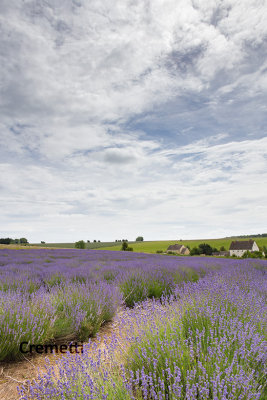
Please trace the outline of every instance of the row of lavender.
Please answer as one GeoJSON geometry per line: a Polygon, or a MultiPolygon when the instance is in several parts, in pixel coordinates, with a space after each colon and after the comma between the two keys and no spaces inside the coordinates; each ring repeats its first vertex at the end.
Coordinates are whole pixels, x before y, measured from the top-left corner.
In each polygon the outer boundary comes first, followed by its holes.
{"type": "Polygon", "coordinates": [[[214,259],[184,258],[156,255],[148,255],[135,253],[79,250],[0,250],[0,360],[12,359],[20,356],[19,346],[22,342],[43,344],[54,339],[74,340],[72,339],[86,340],[97,332],[103,323],[112,319],[120,304],[124,303],[128,306],[133,306],[135,302],[141,301],[147,298],[160,298],[163,294],[171,295],[179,284],[184,281],[196,281],[208,271],[222,267],[228,260],[216,260],[216,266],[214,259]]]}
{"type": "Polygon", "coordinates": [[[120,304],[124,303],[128,306],[133,306],[135,302],[143,300],[148,297],[158,298],[164,294],[172,294],[176,284],[184,280],[197,280],[208,268],[204,265],[200,268],[193,259],[190,266],[185,267],[182,259],[153,255],[147,255],[134,253],[79,250],[6,250],[0,250],[0,360],[13,359],[20,356],[19,346],[22,342],[43,344],[54,339],[74,340],[73,339],[85,340],[96,333],[104,322],[111,320],[120,304]]]}
{"type": "Polygon", "coordinates": [[[144,302],[142,308],[130,310],[121,322],[122,332],[112,337],[102,352],[95,343],[90,343],[84,349],[84,355],[77,354],[75,358],[70,354],[59,360],[57,366],[47,365],[47,374],[28,386],[19,390],[21,400],[40,399],[58,399],[137,400],[174,400],[183,399],[190,400],[227,399],[262,400],[267,398],[266,381],[266,361],[267,357],[266,340],[266,297],[267,291],[266,270],[267,262],[260,262],[255,266],[241,260],[234,265],[228,259],[221,268],[208,274],[197,282],[188,282],[176,287],[173,302],[144,302]]]}

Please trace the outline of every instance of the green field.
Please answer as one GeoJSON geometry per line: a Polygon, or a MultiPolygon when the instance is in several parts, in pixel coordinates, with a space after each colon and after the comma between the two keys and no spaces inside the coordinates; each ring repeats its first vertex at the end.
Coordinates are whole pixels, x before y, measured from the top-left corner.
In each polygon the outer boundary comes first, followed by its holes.
{"type": "MultiPolygon", "coordinates": [[[[198,247],[198,245],[202,243],[206,243],[210,245],[210,246],[219,250],[221,246],[224,246],[227,251],[230,245],[233,240],[247,240],[249,239],[229,238],[223,238],[221,239],[210,239],[192,240],[174,241],[176,240],[162,241],[154,241],[134,242],[130,243],[130,247],[131,246],[135,252],[155,253],[159,250],[163,250],[164,253],[167,250],[168,246],[176,243],[181,244],[187,247],[188,245],[191,249],[194,247],[198,247]]],[[[263,238],[256,238],[254,239],[259,247],[267,246],[267,237],[263,238]]],[[[115,245],[105,247],[101,247],[101,249],[106,250],[112,250],[117,251],[121,249],[121,244],[117,246],[115,242],[115,245]]]]}
{"type": "MultiPolygon", "coordinates": [[[[191,249],[194,247],[198,247],[198,245],[202,243],[206,243],[210,245],[210,246],[219,250],[221,246],[224,246],[227,251],[230,245],[233,240],[249,240],[248,238],[244,239],[238,238],[223,238],[221,239],[210,239],[188,240],[179,241],[175,240],[155,241],[133,242],[128,242],[130,247],[133,247],[134,252],[152,253],[156,253],[158,249],[165,252],[170,245],[178,243],[178,244],[182,244],[187,247],[188,245],[191,249]]],[[[121,243],[113,242],[91,242],[86,244],[86,249],[95,249],[112,250],[117,251],[121,250],[121,243]]],[[[48,243],[42,244],[31,244],[31,246],[41,247],[48,248],[75,248],[75,243],[48,243]]],[[[267,237],[260,238],[251,238],[256,241],[256,242],[259,247],[266,246],[267,248],[267,237]]]]}
{"type": "MultiPolygon", "coordinates": [[[[34,244],[30,244],[31,246],[49,248],[75,248],[75,243],[44,243],[46,244],[38,243],[34,244]]],[[[117,246],[117,243],[115,242],[89,242],[91,243],[86,243],[86,249],[97,249],[105,247],[106,248],[107,247],[111,248],[113,246],[117,246]]]]}

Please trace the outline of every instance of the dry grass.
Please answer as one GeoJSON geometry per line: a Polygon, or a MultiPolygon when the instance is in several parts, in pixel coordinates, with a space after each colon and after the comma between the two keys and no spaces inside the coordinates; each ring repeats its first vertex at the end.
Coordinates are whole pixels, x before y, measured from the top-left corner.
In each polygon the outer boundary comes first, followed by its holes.
{"type": "MultiPolygon", "coordinates": [[[[38,246],[24,245],[12,244],[6,245],[8,244],[0,244],[0,249],[11,249],[20,250],[37,249],[44,249],[44,247],[38,246]]],[[[45,248],[48,249],[61,249],[63,248],[47,247],[45,248]]]]}

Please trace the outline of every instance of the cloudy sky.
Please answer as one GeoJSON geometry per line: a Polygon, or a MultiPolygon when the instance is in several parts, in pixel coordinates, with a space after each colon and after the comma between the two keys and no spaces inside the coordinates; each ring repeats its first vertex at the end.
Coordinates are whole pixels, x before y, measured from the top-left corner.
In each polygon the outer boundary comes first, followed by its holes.
{"type": "Polygon", "coordinates": [[[143,235],[145,240],[191,238],[207,238],[238,234],[262,233],[267,231],[267,24],[267,0],[21,0],[0,0],[0,237],[26,237],[31,241],[63,242],[81,240],[113,240],[119,238],[135,239],[137,235],[143,235]]]}

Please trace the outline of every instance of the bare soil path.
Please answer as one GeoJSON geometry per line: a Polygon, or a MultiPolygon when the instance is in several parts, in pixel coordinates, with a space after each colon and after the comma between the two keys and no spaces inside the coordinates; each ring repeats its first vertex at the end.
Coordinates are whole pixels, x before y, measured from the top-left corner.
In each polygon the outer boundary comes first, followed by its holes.
{"type": "MultiPolygon", "coordinates": [[[[132,335],[135,328],[139,326],[139,322],[143,317],[149,315],[151,319],[157,315],[158,311],[167,309],[166,305],[161,305],[150,300],[148,300],[131,309],[121,307],[112,321],[102,326],[96,338],[90,340],[98,347],[92,346],[93,350],[96,354],[98,349],[105,350],[112,337],[116,336],[121,345],[116,356],[122,362],[121,356],[123,355],[129,344],[128,337],[132,335]]],[[[26,382],[31,381],[37,378],[39,374],[43,374],[46,372],[45,365],[48,359],[51,365],[55,366],[60,357],[65,357],[61,353],[56,354],[35,354],[20,361],[5,363],[0,363],[0,400],[19,400],[20,396],[18,394],[17,387],[21,385],[28,386],[26,382]]]]}
{"type": "MultiPolygon", "coordinates": [[[[26,357],[19,361],[9,362],[4,362],[0,363],[0,400],[17,400],[20,398],[18,394],[17,387],[22,384],[25,385],[27,381],[31,381],[37,378],[39,374],[45,373],[45,366],[47,358],[52,365],[55,365],[58,359],[65,355],[60,353],[44,354],[36,354],[36,353],[26,357]]],[[[114,320],[102,326],[96,338],[90,340],[98,342],[98,346],[103,347],[104,345],[104,340],[119,330],[120,326],[120,322],[126,310],[120,310],[114,320]]]]}

